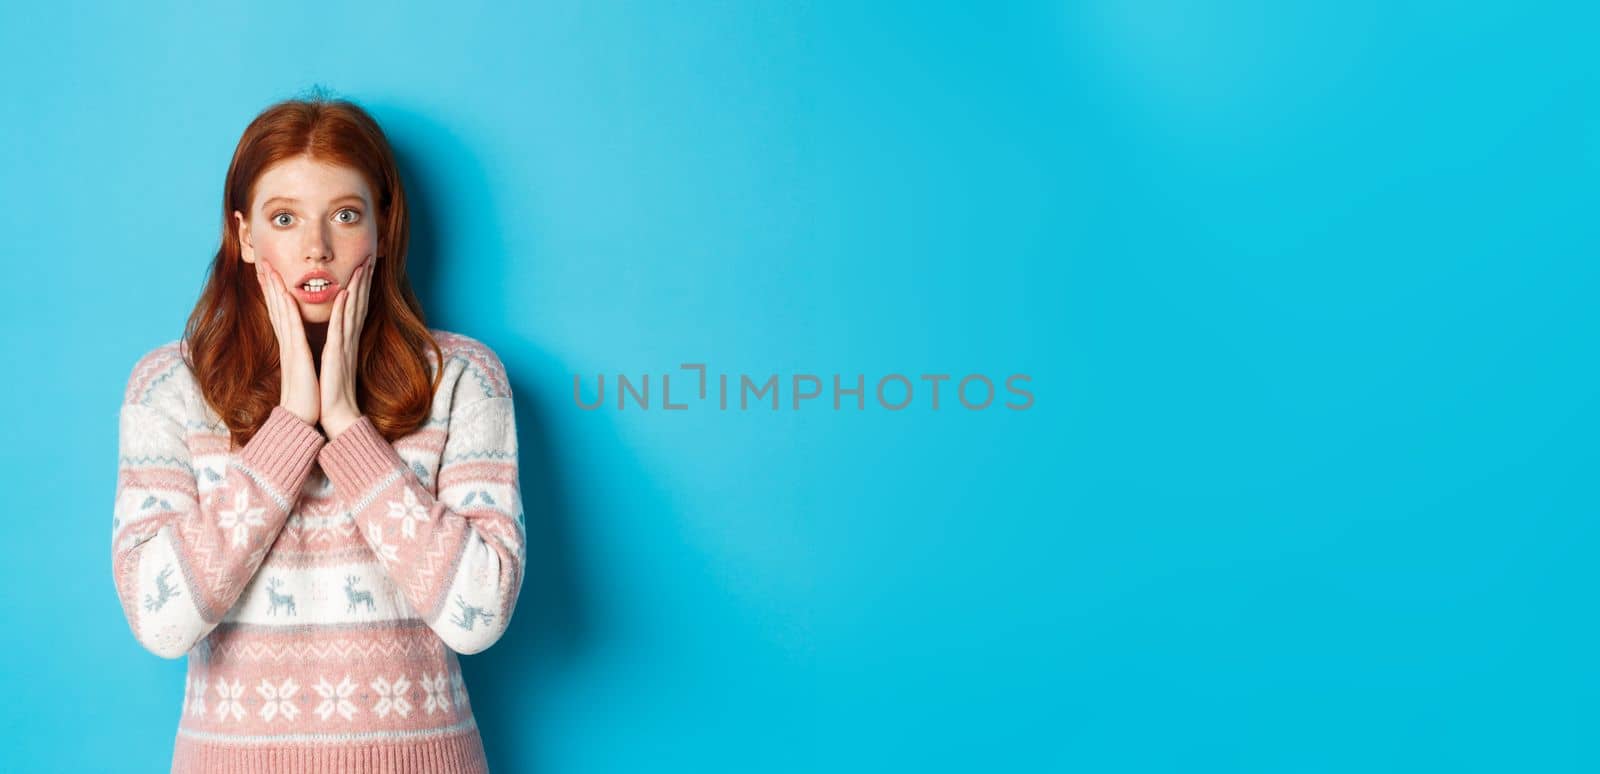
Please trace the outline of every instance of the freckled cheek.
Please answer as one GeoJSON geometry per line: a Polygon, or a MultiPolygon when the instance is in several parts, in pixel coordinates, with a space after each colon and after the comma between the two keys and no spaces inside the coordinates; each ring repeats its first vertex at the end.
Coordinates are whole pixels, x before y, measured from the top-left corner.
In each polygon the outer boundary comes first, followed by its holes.
{"type": "Polygon", "coordinates": [[[285,239],[258,239],[254,246],[258,257],[281,274],[293,263],[293,257],[297,250],[294,244],[285,239]]]}
{"type": "Polygon", "coordinates": [[[290,272],[292,261],[286,256],[290,255],[286,252],[274,252],[265,256],[266,263],[287,283],[291,281],[292,274],[290,272]]]}
{"type": "Polygon", "coordinates": [[[358,234],[349,234],[336,239],[334,245],[337,256],[341,259],[347,259],[354,265],[376,250],[377,241],[375,233],[365,232],[358,234]]]}
{"type": "Polygon", "coordinates": [[[358,261],[374,251],[376,244],[376,238],[365,236],[354,236],[339,240],[336,244],[337,254],[341,257],[349,256],[358,261]]]}

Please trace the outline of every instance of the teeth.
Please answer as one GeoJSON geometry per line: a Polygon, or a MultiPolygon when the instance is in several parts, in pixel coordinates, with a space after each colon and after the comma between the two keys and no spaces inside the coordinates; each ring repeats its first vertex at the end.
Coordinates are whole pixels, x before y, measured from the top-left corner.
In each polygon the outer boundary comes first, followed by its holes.
{"type": "Polygon", "coordinates": [[[314,291],[326,288],[330,283],[329,281],[320,279],[314,279],[306,282],[304,286],[308,289],[314,291]]]}

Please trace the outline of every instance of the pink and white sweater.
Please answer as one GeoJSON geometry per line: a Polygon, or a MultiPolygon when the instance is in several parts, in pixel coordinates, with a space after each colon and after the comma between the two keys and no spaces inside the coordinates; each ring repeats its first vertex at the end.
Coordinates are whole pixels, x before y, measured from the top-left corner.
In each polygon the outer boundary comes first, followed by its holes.
{"type": "Polygon", "coordinates": [[[112,533],[113,580],[129,625],[143,647],[167,659],[188,655],[186,686],[174,748],[173,772],[282,772],[371,771],[464,773],[488,771],[456,654],[479,653],[500,638],[511,618],[523,575],[525,540],[511,389],[501,361],[487,346],[467,336],[434,329],[444,356],[444,375],[426,424],[410,435],[388,442],[366,416],[331,440],[280,405],[248,443],[234,449],[227,428],[200,395],[196,379],[181,357],[182,339],[143,354],[132,370],[120,410],[119,467],[112,533]]]}

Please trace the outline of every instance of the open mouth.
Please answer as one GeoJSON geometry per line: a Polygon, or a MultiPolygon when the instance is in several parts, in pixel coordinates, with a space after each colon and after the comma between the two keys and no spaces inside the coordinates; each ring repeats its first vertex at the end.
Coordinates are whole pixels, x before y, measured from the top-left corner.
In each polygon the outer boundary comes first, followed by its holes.
{"type": "Polygon", "coordinates": [[[318,277],[306,281],[295,287],[296,294],[306,303],[315,304],[326,303],[334,299],[338,291],[338,285],[334,280],[318,277]]]}

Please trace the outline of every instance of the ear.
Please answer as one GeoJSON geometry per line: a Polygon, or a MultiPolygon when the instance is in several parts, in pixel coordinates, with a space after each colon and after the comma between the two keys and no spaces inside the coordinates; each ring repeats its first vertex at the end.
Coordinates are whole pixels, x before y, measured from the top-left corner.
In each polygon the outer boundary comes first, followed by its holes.
{"type": "Polygon", "coordinates": [[[235,209],[234,213],[243,262],[254,264],[255,256],[250,240],[249,224],[241,213],[235,209]]]}

